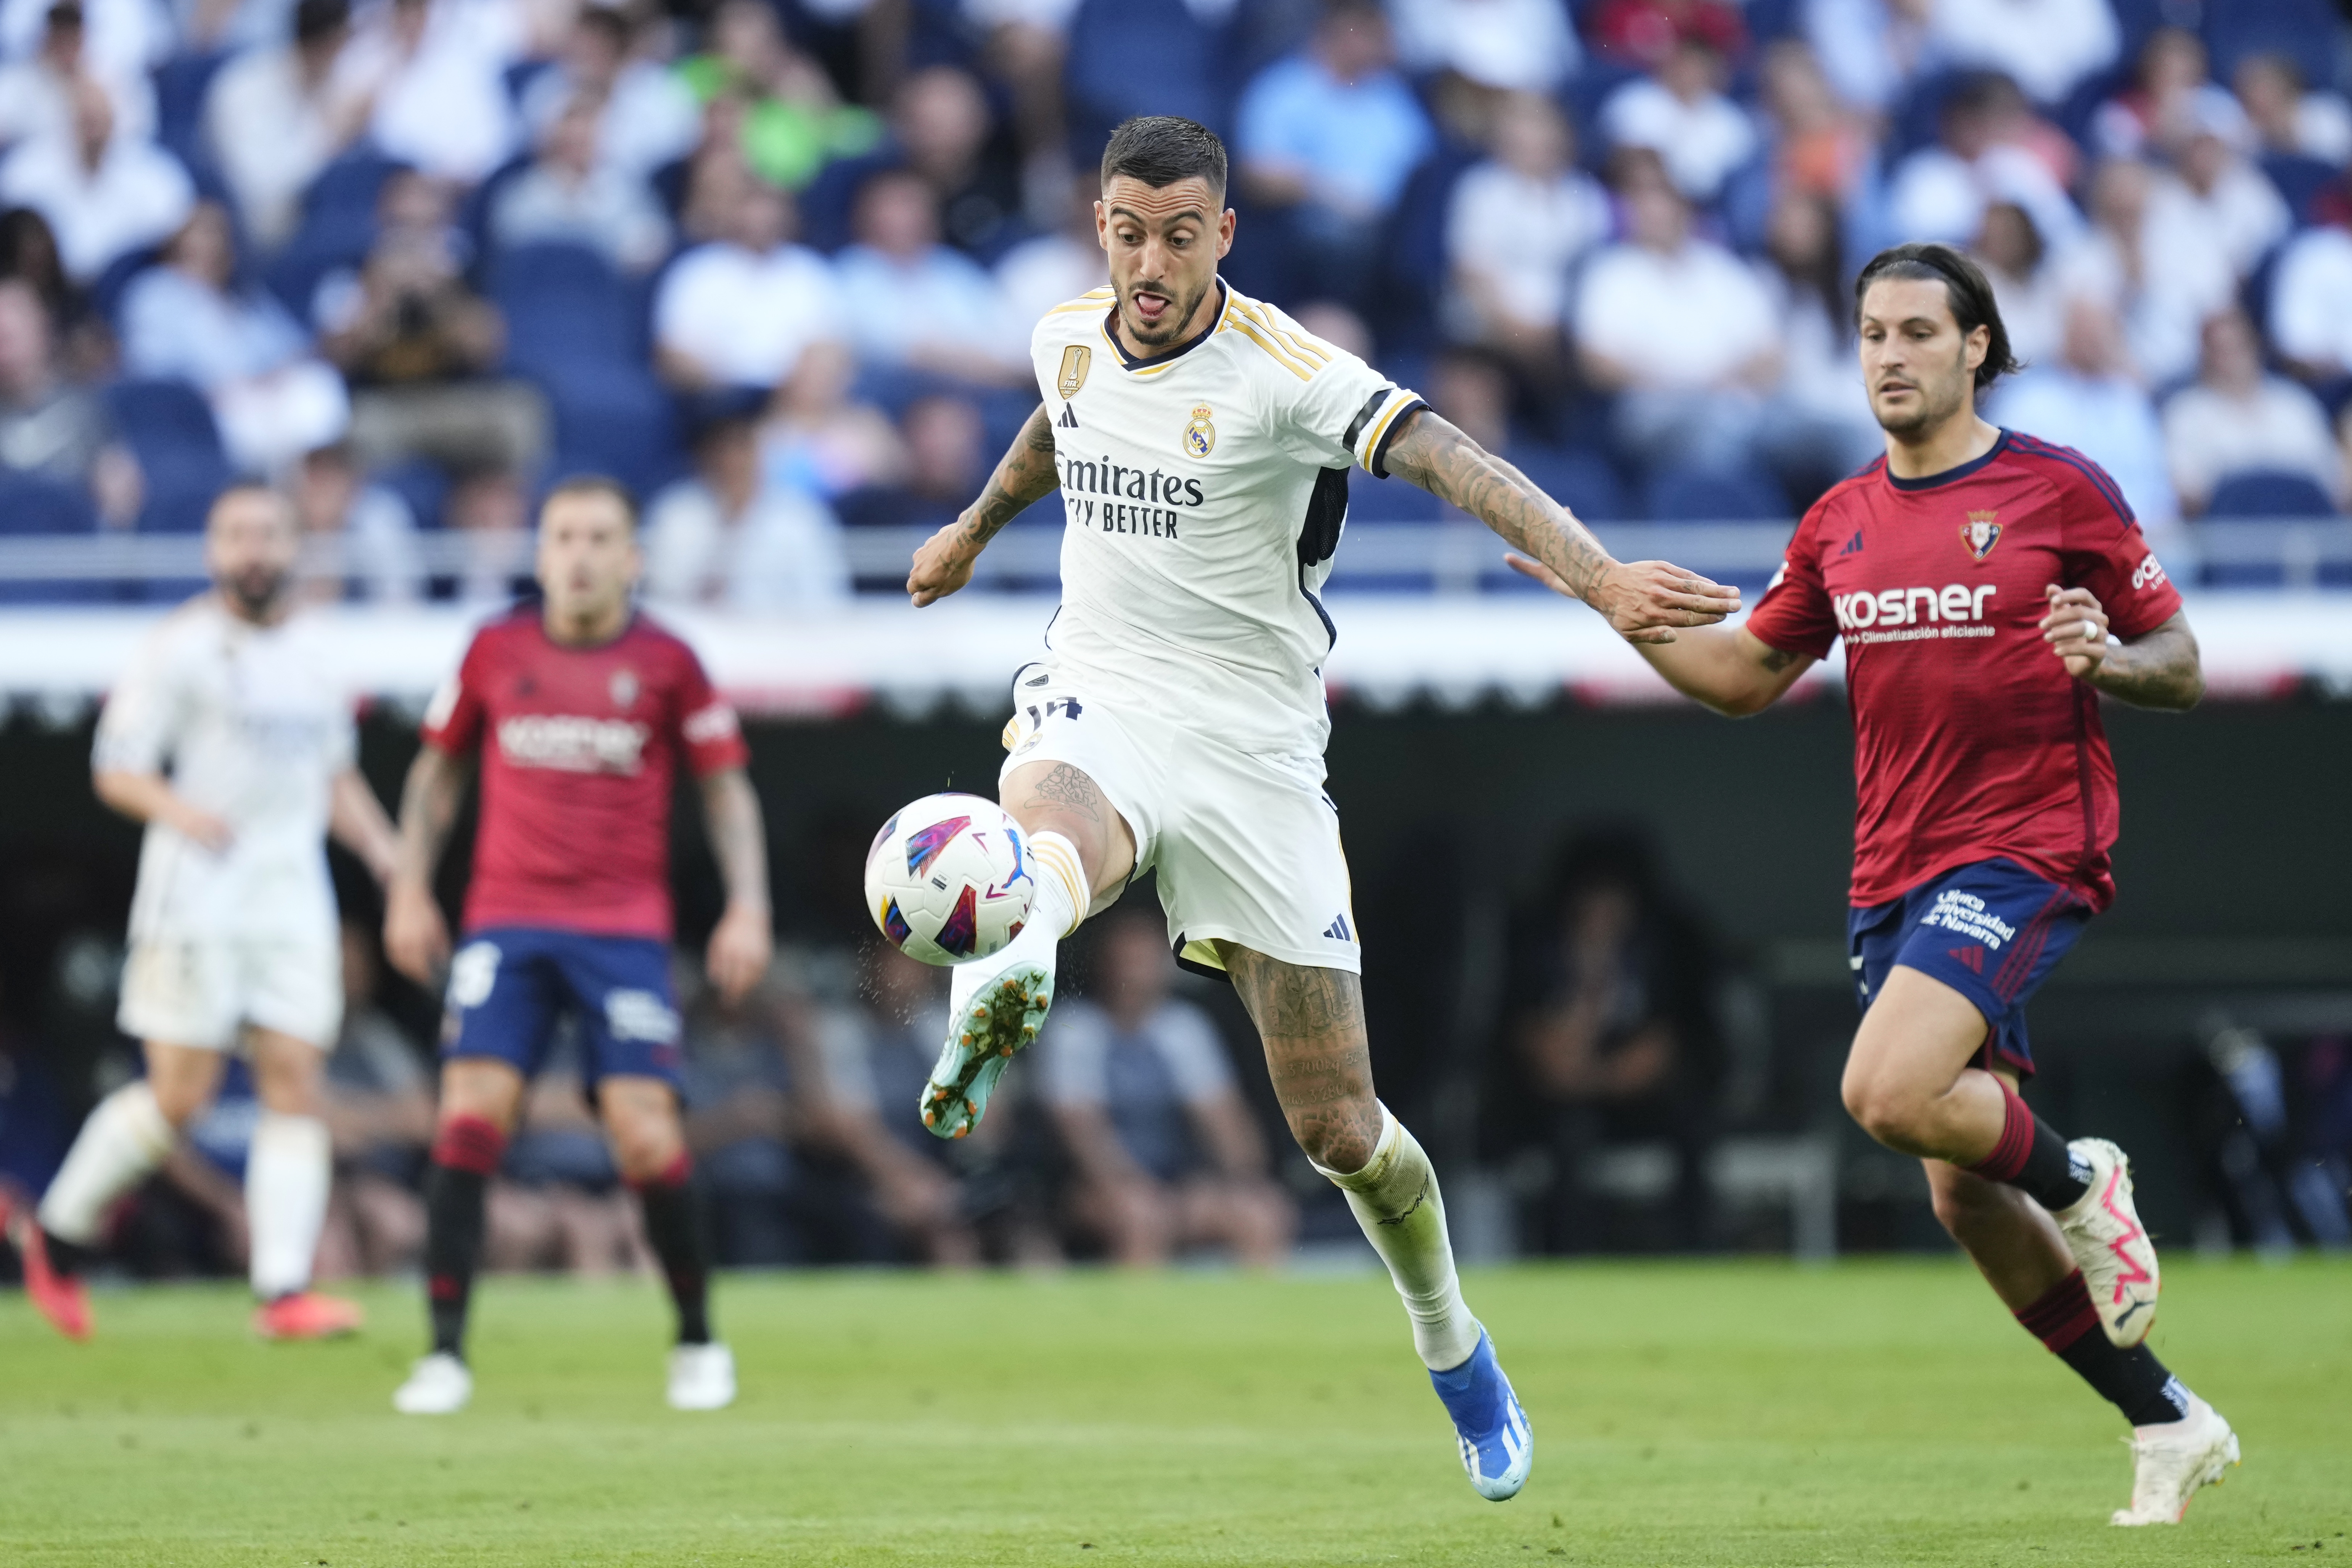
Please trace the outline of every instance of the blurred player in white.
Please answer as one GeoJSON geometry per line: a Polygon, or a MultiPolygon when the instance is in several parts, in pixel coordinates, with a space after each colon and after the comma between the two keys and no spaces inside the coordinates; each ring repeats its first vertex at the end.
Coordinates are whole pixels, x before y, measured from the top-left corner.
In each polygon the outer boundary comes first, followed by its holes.
{"type": "Polygon", "coordinates": [[[179,1131],[215,1097],[230,1050],[246,1053],[262,1105],[245,1175],[256,1331],[269,1339],[308,1339],[353,1331],[362,1321],[358,1306],[308,1289],[331,1180],[330,1136],[319,1110],[323,1057],[338,1035],[342,1005],[337,910],[323,847],[331,832],[383,879],[396,847],[392,826],[356,766],[352,705],[291,589],[300,536],[289,503],[268,488],[244,484],[223,492],[208,514],[205,556],[215,587],[171,614],[152,634],[110,695],[99,724],[93,759],[96,792],[112,808],[146,824],[117,1022],[144,1044],[147,1076],[113,1092],[93,1110],[37,1212],[12,1224],[34,1304],[68,1337],[88,1338],[92,1325],[80,1272],[102,1237],[108,1209],[164,1161],[179,1131]]]}
{"type": "Polygon", "coordinates": [[[993,533],[1058,484],[1064,496],[1063,599],[1043,659],[1018,673],[999,799],[1031,836],[1040,891],[1028,928],[998,955],[954,970],[950,1036],[924,1099],[925,1121],[942,1137],[970,1131],[1010,1056],[1034,1038],[1051,1002],[1057,942],[1139,872],[1155,868],[1171,943],[1186,966],[1231,979],[1261,1032],[1273,1085],[1297,1142],[1346,1197],[1406,1303],[1417,1349],[1454,1425],[1473,1487],[1496,1501],[1518,1492],[1532,1463],[1532,1434],[1485,1331],[1462,1301],[1431,1163],[1373,1093],[1360,994],[1360,956],[1336,810],[1322,787],[1328,726],[1320,668],[1337,634],[1317,596],[1341,536],[1350,467],[1402,477],[1478,518],[1517,548],[1545,560],[1623,637],[1660,642],[1737,608],[1738,595],[1662,563],[1617,563],[1563,508],[1376,370],[1219,280],[1237,220],[1225,205],[1226,153],[1213,132],[1188,120],[1148,116],[1119,126],[1103,155],[1097,223],[1113,284],[1047,312],[1031,348],[1044,401],[973,506],[918,552],[908,588],[919,606],[961,589],[993,533]]]}

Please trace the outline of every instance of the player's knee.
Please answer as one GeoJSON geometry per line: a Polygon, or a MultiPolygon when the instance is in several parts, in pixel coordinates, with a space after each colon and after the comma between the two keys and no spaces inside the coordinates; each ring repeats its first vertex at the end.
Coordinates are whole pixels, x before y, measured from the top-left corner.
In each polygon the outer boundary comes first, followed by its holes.
{"type": "Polygon", "coordinates": [[[1381,1125],[1377,1104],[1368,1100],[1360,1106],[1318,1107],[1307,1111],[1286,1111],[1286,1118],[1296,1142],[1313,1163],[1323,1170],[1346,1173],[1362,1169],[1370,1160],[1379,1140],[1381,1125]]]}
{"type": "Polygon", "coordinates": [[[1922,1109],[1916,1095],[1901,1086],[1870,1075],[1849,1072],[1843,1084],[1843,1105],[1859,1126],[1877,1142],[1898,1149],[1909,1149],[1916,1140],[1922,1109]]]}
{"type": "Polygon", "coordinates": [[[157,1109],[166,1122],[175,1129],[182,1128],[205,1108],[211,1097],[210,1082],[185,1077],[167,1077],[151,1079],[151,1089],[157,1109]]]}
{"type": "Polygon", "coordinates": [[[616,1166],[625,1182],[641,1184],[664,1179],[678,1163],[684,1152],[682,1131],[673,1111],[667,1114],[648,1110],[631,1114],[607,1115],[607,1129],[616,1166]]]}

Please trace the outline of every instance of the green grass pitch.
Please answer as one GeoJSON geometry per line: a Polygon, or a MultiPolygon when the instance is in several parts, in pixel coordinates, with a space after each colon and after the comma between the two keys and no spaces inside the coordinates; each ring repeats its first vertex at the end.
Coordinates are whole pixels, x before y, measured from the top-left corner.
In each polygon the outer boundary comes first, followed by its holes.
{"type": "Polygon", "coordinates": [[[96,1342],[76,1347],[50,1337],[18,1297],[0,1297],[0,1561],[10,1564],[873,1563],[1892,1563],[2008,1564],[2352,1561],[2352,1265],[2221,1265],[2179,1258],[2168,1271],[2158,1349],[2239,1426],[2247,1462],[2177,1530],[2113,1531],[2105,1521],[2129,1486],[2120,1422],[2009,1321],[1959,1261],[1865,1262],[1811,1271],[1769,1263],[1605,1264],[1473,1273],[1468,1298],[1495,1331],[1539,1438],[1534,1480],[1515,1502],[1487,1505],[1470,1492],[1383,1277],[757,1276],[722,1281],[716,1310],[740,1356],[744,1396],[729,1413],[682,1416],[660,1403],[665,1306],[655,1286],[492,1280],[479,1297],[475,1407],[453,1419],[396,1417],[387,1397],[416,1348],[420,1307],[410,1290],[370,1289],[371,1331],[338,1345],[263,1346],[245,1337],[242,1292],[221,1287],[104,1293],[96,1342]]]}

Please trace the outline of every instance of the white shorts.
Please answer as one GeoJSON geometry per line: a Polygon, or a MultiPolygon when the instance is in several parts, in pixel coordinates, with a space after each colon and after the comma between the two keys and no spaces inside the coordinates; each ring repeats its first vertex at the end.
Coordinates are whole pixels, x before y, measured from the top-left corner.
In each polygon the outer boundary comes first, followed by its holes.
{"type": "Polygon", "coordinates": [[[1046,666],[1032,664],[1014,678],[1015,713],[1003,732],[1008,752],[999,784],[1015,769],[1041,761],[1064,762],[1087,774],[1126,821],[1136,841],[1136,874],[1155,869],[1171,946],[1185,966],[1223,975],[1212,942],[1222,939],[1289,963],[1360,973],[1360,951],[1336,807],[1323,789],[1324,765],[1320,756],[1280,756],[1243,752],[1129,706],[1116,710],[1089,698],[1046,666]]]}
{"type": "Polygon", "coordinates": [[[318,941],[277,939],[142,940],[131,944],[123,973],[117,1024],[125,1033],[144,1041],[214,1049],[232,1049],[239,1044],[241,1026],[249,1023],[330,1049],[339,1034],[343,1005],[340,945],[331,933],[318,941]]]}

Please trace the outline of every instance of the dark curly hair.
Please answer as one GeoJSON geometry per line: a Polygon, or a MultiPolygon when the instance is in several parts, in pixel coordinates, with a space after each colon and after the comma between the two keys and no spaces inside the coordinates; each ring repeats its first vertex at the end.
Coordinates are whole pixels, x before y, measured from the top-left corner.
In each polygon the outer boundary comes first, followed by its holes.
{"type": "Polygon", "coordinates": [[[1979,393],[2000,377],[2021,368],[2013,353],[1992,287],[1979,265],[1960,250],[1941,242],[1915,242],[1889,247],[1877,254],[1861,270],[1854,285],[1854,309],[1858,326],[1863,300],[1871,284],[1883,279],[1934,280],[1945,283],[1950,307],[1964,339],[1982,325],[1990,330],[1988,352],[1973,375],[1979,393]]]}

